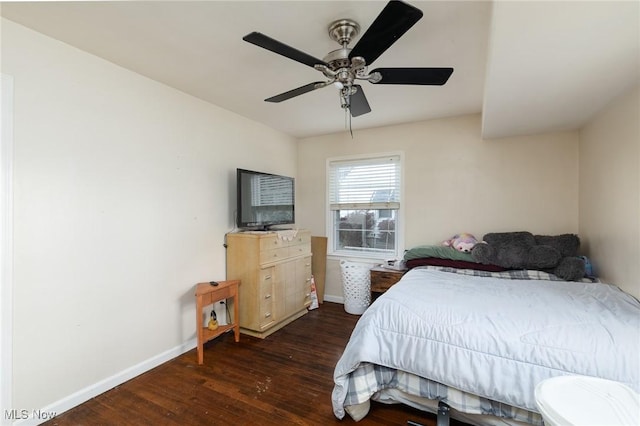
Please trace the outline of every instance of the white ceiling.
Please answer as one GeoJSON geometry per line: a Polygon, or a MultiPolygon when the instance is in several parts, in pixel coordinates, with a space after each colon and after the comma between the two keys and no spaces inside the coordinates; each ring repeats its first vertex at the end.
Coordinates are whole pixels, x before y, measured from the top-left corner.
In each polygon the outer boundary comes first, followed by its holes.
{"type": "MultiPolygon", "coordinates": [[[[636,1],[530,1],[409,1],[424,12],[424,17],[376,61],[372,67],[453,67],[455,71],[445,86],[363,85],[373,112],[351,120],[353,130],[473,113],[483,113],[483,138],[493,138],[579,128],[615,97],[640,82],[640,3],[636,1]]],[[[333,85],[277,104],[262,101],[266,98],[323,78],[316,70],[242,41],[243,36],[256,30],[318,58],[339,47],[327,34],[328,23],[341,18],[355,19],[365,31],[387,2],[381,1],[168,1],[60,2],[2,2],[2,16],[177,89],[299,138],[344,131],[345,117],[333,85]]]]}

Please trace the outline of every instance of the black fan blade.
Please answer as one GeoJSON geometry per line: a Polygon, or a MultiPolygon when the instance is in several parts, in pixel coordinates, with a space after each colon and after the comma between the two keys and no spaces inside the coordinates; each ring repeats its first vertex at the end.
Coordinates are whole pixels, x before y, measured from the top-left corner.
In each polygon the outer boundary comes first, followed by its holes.
{"type": "Polygon", "coordinates": [[[328,65],[325,62],[294,48],[284,44],[261,33],[257,32],[253,32],[243,37],[243,40],[293,60],[312,67],[316,64],[328,65]]]}
{"type": "Polygon", "coordinates": [[[318,88],[325,87],[324,82],[313,82],[295,89],[291,90],[269,98],[265,99],[266,102],[271,102],[278,103],[289,99],[309,92],[314,90],[318,88]]]}
{"type": "Polygon", "coordinates": [[[353,85],[357,89],[354,94],[350,96],[350,111],[352,116],[355,117],[371,112],[371,109],[369,105],[363,90],[360,85],[353,85]]]}
{"type": "Polygon", "coordinates": [[[373,84],[394,84],[417,85],[444,85],[447,81],[453,72],[453,68],[381,68],[373,70],[370,74],[380,73],[382,77],[380,81],[373,84]]]}
{"type": "Polygon", "coordinates": [[[367,65],[371,65],[377,58],[393,44],[423,16],[422,11],[412,6],[402,2],[392,0],[385,7],[357,43],[349,55],[349,59],[358,56],[363,57],[366,61],[367,65]]]}

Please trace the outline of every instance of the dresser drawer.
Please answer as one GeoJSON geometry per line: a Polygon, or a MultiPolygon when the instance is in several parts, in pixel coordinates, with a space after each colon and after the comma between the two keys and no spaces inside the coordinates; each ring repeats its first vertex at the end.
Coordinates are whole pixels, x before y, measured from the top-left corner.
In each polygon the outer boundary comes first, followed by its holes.
{"type": "Polygon", "coordinates": [[[297,259],[295,265],[295,278],[299,289],[306,292],[310,291],[311,285],[312,270],[311,265],[311,256],[306,257],[297,259]]]}
{"type": "Polygon", "coordinates": [[[289,249],[286,247],[277,248],[266,250],[262,250],[260,253],[260,263],[264,263],[275,262],[289,257],[289,249]]]}
{"type": "Polygon", "coordinates": [[[286,242],[281,239],[275,234],[271,235],[267,235],[260,238],[260,252],[267,250],[275,249],[285,247],[287,246],[286,242]]]}
{"type": "Polygon", "coordinates": [[[259,325],[261,329],[264,329],[271,325],[274,321],[274,317],[273,312],[270,308],[273,306],[271,305],[270,307],[262,306],[260,314],[259,325]]]}
{"type": "Polygon", "coordinates": [[[273,284],[275,280],[275,268],[273,267],[260,269],[260,283],[259,281],[260,289],[260,294],[267,292],[271,293],[273,290],[273,284]]]}
{"type": "Polygon", "coordinates": [[[290,257],[292,257],[304,255],[310,255],[311,253],[309,244],[299,244],[301,245],[290,246],[288,250],[290,251],[288,253],[290,257]]]}
{"type": "Polygon", "coordinates": [[[289,256],[310,255],[311,253],[311,243],[310,245],[311,237],[310,232],[305,231],[303,232],[299,232],[292,240],[288,242],[289,246],[289,256]]]}
{"type": "Polygon", "coordinates": [[[262,294],[262,298],[260,306],[260,315],[261,313],[260,323],[263,324],[267,322],[273,321],[274,315],[274,303],[273,292],[269,291],[262,294]]]}
{"type": "Polygon", "coordinates": [[[290,246],[299,245],[310,245],[311,239],[311,233],[307,231],[301,231],[297,233],[297,234],[289,243],[290,246]]]}

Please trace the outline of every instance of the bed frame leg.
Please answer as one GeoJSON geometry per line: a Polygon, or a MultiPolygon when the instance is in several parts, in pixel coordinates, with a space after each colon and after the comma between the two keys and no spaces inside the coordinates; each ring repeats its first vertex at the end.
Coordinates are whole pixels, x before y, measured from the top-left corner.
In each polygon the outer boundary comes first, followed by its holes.
{"type": "MultiPolygon", "coordinates": [[[[449,406],[445,403],[439,400],[438,406],[437,417],[437,421],[436,426],[449,426],[449,418],[450,420],[449,411],[449,406]]],[[[408,420],[407,422],[408,426],[423,426],[422,424],[418,423],[408,420]]]]}
{"type": "Polygon", "coordinates": [[[441,401],[439,401],[438,408],[437,417],[437,421],[436,426],[449,426],[449,409],[450,409],[448,405],[441,401]]]}

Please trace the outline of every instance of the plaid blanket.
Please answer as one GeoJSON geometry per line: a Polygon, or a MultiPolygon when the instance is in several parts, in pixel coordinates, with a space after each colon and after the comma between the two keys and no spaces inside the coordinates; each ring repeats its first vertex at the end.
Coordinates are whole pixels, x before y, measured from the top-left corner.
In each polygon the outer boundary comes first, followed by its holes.
{"type": "Polygon", "coordinates": [[[436,382],[406,372],[383,366],[370,363],[362,363],[350,376],[347,395],[344,404],[347,410],[352,406],[364,403],[370,399],[376,399],[376,393],[383,389],[397,389],[408,394],[434,400],[438,400],[448,404],[451,408],[463,413],[478,415],[491,415],[539,426],[543,424],[540,414],[491,400],[458,390],[436,382]]]}
{"type": "MultiPolygon", "coordinates": [[[[471,269],[461,269],[449,267],[437,266],[427,265],[429,266],[420,266],[413,269],[428,269],[459,274],[462,275],[468,275],[482,277],[489,277],[505,279],[535,280],[556,281],[566,281],[553,274],[538,270],[509,270],[498,272],[493,272],[471,269]]],[[[592,278],[586,277],[578,281],[588,283],[599,282],[598,278],[592,278]]]]}

